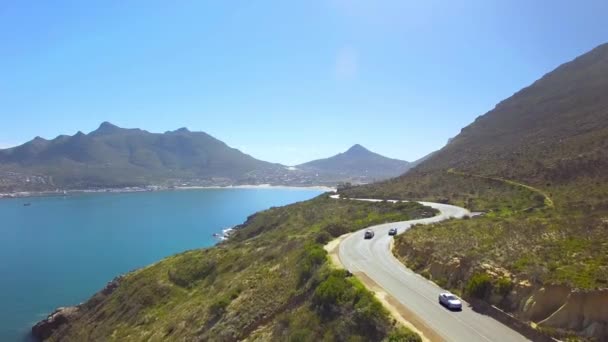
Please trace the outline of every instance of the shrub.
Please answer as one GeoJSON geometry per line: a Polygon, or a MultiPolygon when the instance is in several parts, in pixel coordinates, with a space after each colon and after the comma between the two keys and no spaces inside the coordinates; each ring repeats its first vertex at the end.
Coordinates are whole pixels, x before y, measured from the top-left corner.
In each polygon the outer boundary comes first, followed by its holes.
{"type": "Polygon", "coordinates": [[[299,283],[302,284],[310,278],[316,268],[321,265],[326,261],[327,252],[318,244],[311,244],[306,246],[300,257],[298,276],[299,276],[299,283]]]}
{"type": "Polygon", "coordinates": [[[351,285],[345,278],[343,272],[333,271],[326,279],[319,284],[314,293],[313,298],[313,302],[315,306],[320,312],[322,317],[326,318],[332,314],[336,306],[337,306],[351,299],[352,299],[351,285]]]}
{"type": "Polygon", "coordinates": [[[371,338],[380,334],[379,328],[382,327],[380,323],[386,315],[385,311],[381,303],[374,298],[372,293],[362,287],[356,291],[355,298],[356,302],[355,307],[355,321],[360,332],[371,338]]]}
{"type": "Polygon", "coordinates": [[[223,314],[230,303],[231,303],[231,299],[228,297],[224,296],[213,302],[209,308],[209,312],[214,316],[219,316],[223,314]]]}
{"type": "Polygon", "coordinates": [[[213,260],[203,260],[200,258],[190,258],[184,257],[168,270],[168,277],[170,281],[179,286],[184,287],[190,287],[195,282],[203,279],[211,274],[215,270],[216,264],[213,260]]]}
{"type": "Polygon", "coordinates": [[[318,244],[324,245],[328,242],[333,238],[331,234],[328,232],[324,230],[323,230],[318,233],[317,234],[315,238],[315,242],[320,243],[318,244]]]}
{"type": "Polygon", "coordinates": [[[467,283],[465,288],[465,292],[467,295],[481,299],[484,299],[488,295],[492,288],[492,284],[491,279],[489,275],[485,273],[479,273],[472,276],[467,283]]]}
{"type": "Polygon", "coordinates": [[[506,277],[501,277],[501,278],[497,280],[496,285],[495,285],[497,293],[503,296],[507,296],[513,287],[513,284],[510,278],[506,277]]]}
{"type": "Polygon", "coordinates": [[[314,336],[312,332],[308,329],[304,328],[300,328],[290,332],[289,336],[287,340],[290,342],[303,342],[312,341],[314,336]]]}
{"type": "Polygon", "coordinates": [[[325,226],[324,230],[328,232],[332,237],[338,237],[349,232],[350,230],[347,226],[341,223],[338,223],[334,222],[325,226]]]}
{"type": "Polygon", "coordinates": [[[404,328],[400,328],[398,329],[397,329],[393,332],[387,337],[386,342],[421,342],[422,340],[420,336],[412,331],[408,329],[404,328]]]}

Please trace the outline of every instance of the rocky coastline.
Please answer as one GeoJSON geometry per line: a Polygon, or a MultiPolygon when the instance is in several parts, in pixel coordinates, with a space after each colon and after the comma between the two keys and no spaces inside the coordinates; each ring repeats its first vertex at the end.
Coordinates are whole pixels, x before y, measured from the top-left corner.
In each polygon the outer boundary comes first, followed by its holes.
{"type": "MultiPolygon", "coordinates": [[[[38,341],[43,341],[47,339],[78,316],[83,303],[74,306],[64,307],[60,307],[55,310],[44,319],[34,325],[31,329],[31,336],[38,341]]],[[[116,290],[126,275],[121,275],[108,282],[103,289],[95,294],[89,301],[90,302],[98,303],[111,294],[116,290]]]]}

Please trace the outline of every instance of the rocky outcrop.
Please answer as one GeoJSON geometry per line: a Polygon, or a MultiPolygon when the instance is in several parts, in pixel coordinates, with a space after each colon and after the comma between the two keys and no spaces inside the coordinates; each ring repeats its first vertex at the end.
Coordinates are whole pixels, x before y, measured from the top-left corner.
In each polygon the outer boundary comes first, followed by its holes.
{"type": "Polygon", "coordinates": [[[517,279],[505,269],[488,264],[475,263],[463,258],[454,257],[444,261],[431,257],[431,252],[397,244],[394,251],[397,257],[410,267],[446,288],[463,290],[471,276],[476,273],[485,273],[495,280],[508,278],[513,285],[506,293],[495,288],[483,299],[487,304],[496,306],[527,324],[532,322],[542,328],[547,328],[558,336],[573,333],[589,338],[608,341],[608,289],[599,289],[583,291],[562,285],[548,285],[534,284],[524,279],[517,279]]]}
{"type": "MultiPolygon", "coordinates": [[[[602,290],[584,291],[574,290],[570,291],[564,296],[556,298],[560,305],[555,310],[547,311],[550,313],[546,317],[537,323],[541,326],[546,326],[570,331],[574,331],[587,337],[594,337],[600,339],[608,339],[608,288],[602,290]]],[[[530,298],[534,301],[534,295],[530,298]]]]}
{"type": "MultiPolygon", "coordinates": [[[[66,307],[62,307],[58,308],[43,320],[37,323],[32,327],[31,332],[33,337],[38,340],[41,341],[45,340],[52,336],[54,332],[74,319],[78,317],[82,303],[81,305],[66,307]]],[[[125,276],[121,275],[108,282],[105,287],[91,298],[92,301],[98,301],[106,297],[116,290],[125,276]]]]}
{"type": "Polygon", "coordinates": [[[45,319],[39,322],[32,327],[32,334],[36,339],[40,340],[44,340],[50,337],[54,331],[63,325],[69,322],[70,318],[78,314],[79,309],[78,305],[73,307],[61,307],[57,309],[52,313],[45,319]]]}

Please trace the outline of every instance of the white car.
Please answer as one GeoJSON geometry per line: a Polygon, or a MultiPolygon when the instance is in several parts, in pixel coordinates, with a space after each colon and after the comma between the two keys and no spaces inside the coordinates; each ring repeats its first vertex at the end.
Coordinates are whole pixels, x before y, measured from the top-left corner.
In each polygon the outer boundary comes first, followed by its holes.
{"type": "Polygon", "coordinates": [[[439,294],[439,303],[444,306],[451,310],[461,310],[462,308],[462,302],[454,295],[448,292],[444,292],[444,293],[439,294]]]}

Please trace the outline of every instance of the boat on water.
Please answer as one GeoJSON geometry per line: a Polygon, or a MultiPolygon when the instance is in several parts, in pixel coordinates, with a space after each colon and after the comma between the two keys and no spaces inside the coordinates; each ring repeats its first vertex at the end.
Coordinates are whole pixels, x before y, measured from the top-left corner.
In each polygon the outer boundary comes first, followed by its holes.
{"type": "Polygon", "coordinates": [[[31,206],[31,203],[27,202],[29,203],[24,203],[23,206],[31,206]]]}

